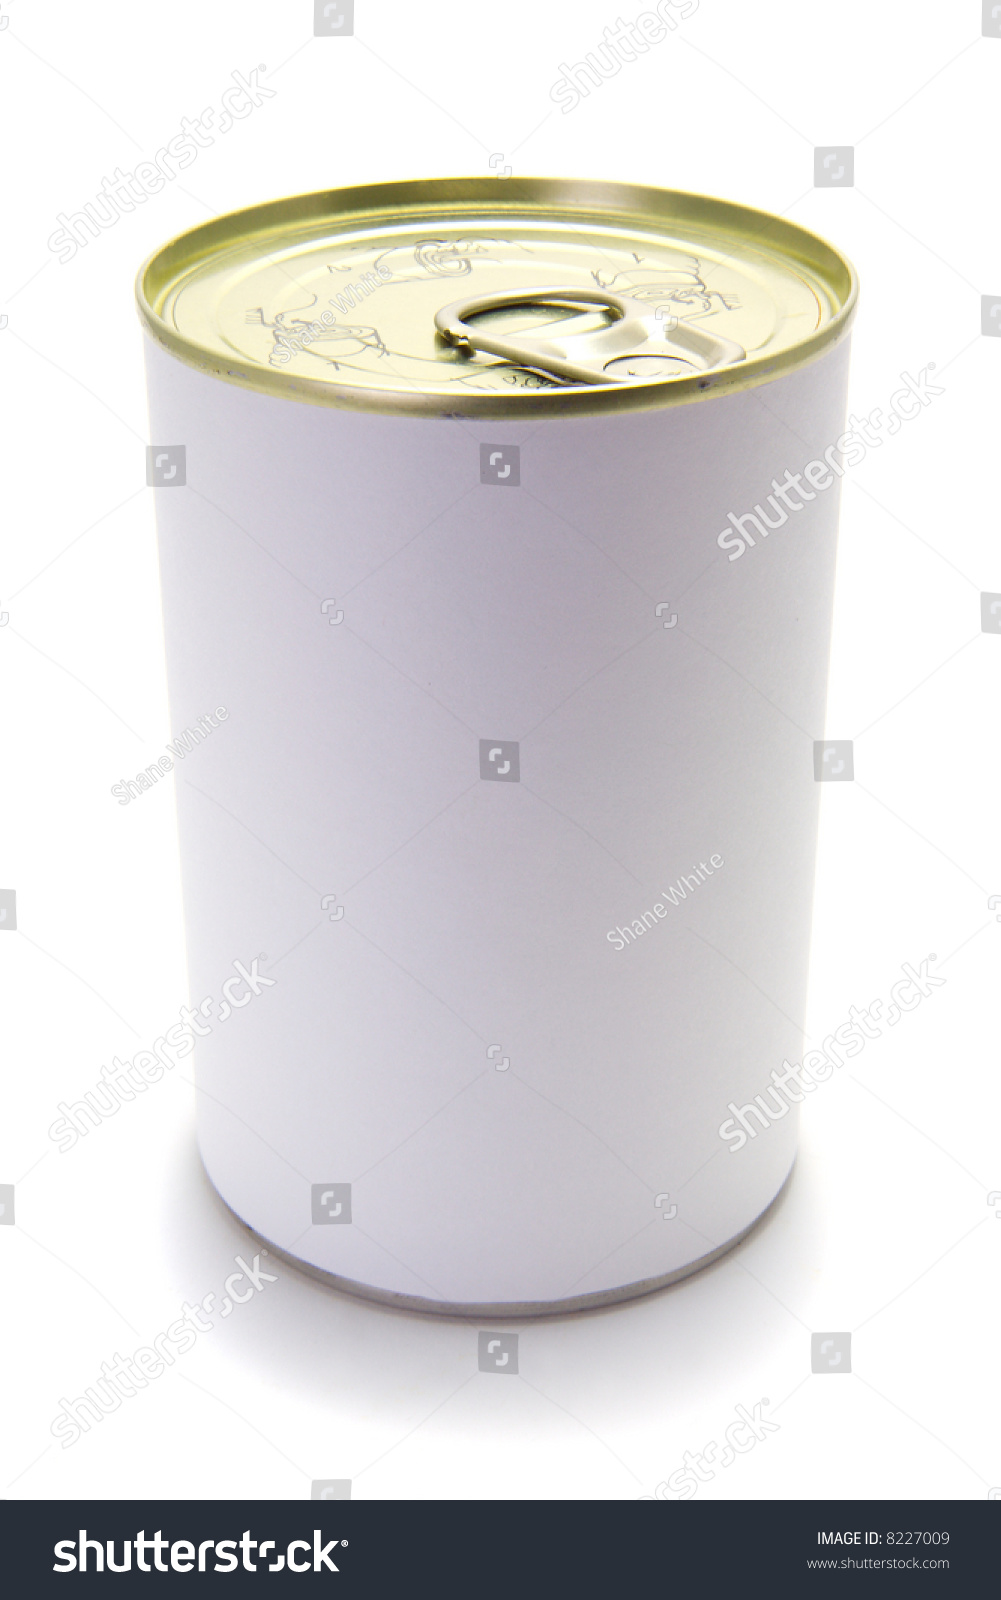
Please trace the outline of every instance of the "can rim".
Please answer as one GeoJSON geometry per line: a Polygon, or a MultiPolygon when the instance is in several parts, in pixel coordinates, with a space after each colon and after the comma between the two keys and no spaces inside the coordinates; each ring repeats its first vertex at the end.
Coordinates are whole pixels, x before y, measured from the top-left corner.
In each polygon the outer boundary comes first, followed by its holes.
{"type": "Polygon", "coordinates": [[[506,419],[658,409],[757,387],[815,360],[847,335],[857,310],[859,279],[850,260],[821,236],[777,214],[693,192],[588,178],[481,177],[410,179],[297,194],[224,213],[176,235],[147,256],[137,275],[135,289],[138,314],[147,332],[174,357],[215,377],[270,396],[344,409],[401,415],[506,419]],[[271,235],[291,225],[320,232],[332,221],[357,224],[408,215],[458,219],[480,213],[488,206],[497,215],[523,213],[530,208],[571,222],[630,223],[649,229],[661,221],[677,229],[687,223],[705,232],[707,225],[809,270],[825,281],[840,309],[810,335],[781,350],[710,372],[630,384],[462,394],[365,388],[301,377],[222,353],[179,333],[155,308],[169,287],[185,274],[238,242],[271,235]]]}

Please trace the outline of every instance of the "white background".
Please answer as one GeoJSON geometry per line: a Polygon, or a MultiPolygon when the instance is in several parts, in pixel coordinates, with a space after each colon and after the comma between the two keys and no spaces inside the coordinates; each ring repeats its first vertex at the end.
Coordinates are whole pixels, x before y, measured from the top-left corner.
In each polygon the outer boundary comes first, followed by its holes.
{"type": "Polygon", "coordinates": [[[352,1478],[355,1498],[635,1498],[655,1488],[763,1396],[778,1429],[699,1488],[700,1497],[974,1497],[1001,1483],[996,1352],[1001,1190],[993,981],[1001,919],[987,902],[1001,887],[997,817],[1000,638],[981,632],[979,591],[1001,591],[995,486],[1001,341],[980,335],[981,294],[1001,293],[994,159],[1001,38],[982,37],[980,4],[704,0],[672,33],[565,116],[548,96],[563,63],[579,61],[618,15],[609,4],[472,6],[358,2],[354,38],[314,38],[311,5],[177,1],[169,8],[9,1],[0,38],[6,239],[0,264],[3,477],[1,886],[18,890],[18,932],[0,932],[4,1074],[0,1181],[16,1184],[16,1226],[0,1229],[5,1294],[3,1492],[7,1497],[308,1497],[312,1478],[352,1478]],[[79,1396],[107,1359],[147,1342],[223,1280],[250,1240],[208,1189],[193,1146],[193,1089],[176,1073],[61,1156],[46,1134],[59,1100],[78,1098],[116,1052],[130,1058],[174,1021],[185,996],[172,794],[168,783],[122,810],[108,788],[155,757],[168,737],[151,494],[144,486],[145,395],[132,277],[148,251],[208,215],[286,193],[392,178],[490,172],[510,165],[517,174],[583,175],[704,191],[783,213],[829,237],[857,263],[864,289],[853,354],[851,409],[864,416],[931,361],[945,393],[868,456],[846,481],[828,736],[855,739],[855,782],[825,785],[809,1022],[818,1040],[933,951],[945,984],[810,1098],[794,1180],[777,1211],[743,1248],[689,1282],[629,1307],[522,1327],[519,1377],[501,1382],[476,1370],[476,1326],[396,1314],[345,1299],[288,1269],[146,1389],[67,1450],[48,1432],[62,1396],[79,1396]],[[199,154],[196,164],[61,266],[47,245],[58,213],[80,210],[117,166],[131,170],[260,63],[273,96],[199,154]],[[852,1331],[852,1373],[810,1375],[810,1333],[852,1331]],[[855,187],[813,188],[814,145],[855,145],[855,187]]]}

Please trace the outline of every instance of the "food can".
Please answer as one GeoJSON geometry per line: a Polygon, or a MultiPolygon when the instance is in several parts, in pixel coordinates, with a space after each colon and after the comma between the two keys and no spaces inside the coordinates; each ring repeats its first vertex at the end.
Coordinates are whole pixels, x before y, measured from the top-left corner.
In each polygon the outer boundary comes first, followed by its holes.
{"type": "Polygon", "coordinates": [[[838,764],[823,741],[854,271],[833,247],[787,220],[713,198],[615,183],[512,177],[399,182],[299,196],[212,219],[158,249],[138,274],[150,400],[148,475],[156,500],[201,1154],[218,1195],[270,1247],[348,1291],[417,1311],[519,1317],[599,1306],[655,1290],[708,1264],[746,1235],[781,1191],[794,1163],[820,787],[838,764]]]}

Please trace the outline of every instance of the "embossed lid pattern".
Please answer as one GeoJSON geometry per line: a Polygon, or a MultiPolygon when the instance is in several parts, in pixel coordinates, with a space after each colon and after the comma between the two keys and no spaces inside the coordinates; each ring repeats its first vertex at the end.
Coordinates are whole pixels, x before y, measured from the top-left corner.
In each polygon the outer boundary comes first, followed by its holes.
{"type": "MultiPolygon", "coordinates": [[[[830,245],[781,218],[699,196],[583,180],[467,179],[401,183],[296,197],[215,219],[162,247],[142,267],[136,288],[140,312],[150,332],[178,356],[231,381],[300,400],[390,412],[500,416],[647,408],[751,386],[814,357],[848,330],[858,290],[852,268],[830,245]],[[461,300],[519,293],[539,286],[609,292],[654,315],[653,329],[677,327],[714,336],[705,343],[743,356],[710,369],[676,357],[609,363],[618,381],[591,385],[449,341],[434,326],[437,313],[461,300]]],[[[547,340],[601,332],[611,316],[600,305],[511,305],[481,314],[476,325],[509,344],[544,331],[547,340]]]]}

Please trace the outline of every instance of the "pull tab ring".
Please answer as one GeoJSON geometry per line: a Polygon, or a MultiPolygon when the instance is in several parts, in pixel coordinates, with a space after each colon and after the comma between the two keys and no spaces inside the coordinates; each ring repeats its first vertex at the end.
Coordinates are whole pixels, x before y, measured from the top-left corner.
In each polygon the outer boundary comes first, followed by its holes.
{"type": "Polygon", "coordinates": [[[633,298],[603,290],[572,286],[541,286],[463,299],[441,308],[435,315],[435,327],[443,337],[458,348],[495,355],[504,360],[570,382],[603,385],[655,380],[728,365],[746,358],[743,346],[681,321],[666,329],[656,312],[633,298]],[[493,310],[547,306],[567,305],[585,309],[596,306],[615,315],[604,328],[576,334],[519,335],[500,339],[473,326],[468,319],[493,310]]]}

